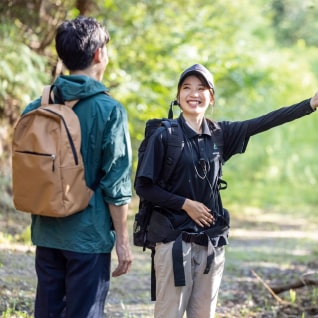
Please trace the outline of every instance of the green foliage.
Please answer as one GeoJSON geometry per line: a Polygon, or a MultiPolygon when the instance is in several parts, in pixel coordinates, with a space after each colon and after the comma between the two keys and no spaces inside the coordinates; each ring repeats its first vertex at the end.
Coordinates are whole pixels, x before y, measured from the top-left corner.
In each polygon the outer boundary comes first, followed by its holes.
{"type": "MultiPolygon", "coordinates": [[[[135,167],[137,156],[137,149],[143,136],[145,121],[153,117],[166,117],[170,102],[175,98],[178,78],[183,69],[195,63],[203,63],[214,73],[216,88],[216,103],[212,116],[217,120],[242,120],[263,114],[281,106],[290,104],[312,96],[317,87],[318,63],[315,59],[318,48],[311,46],[316,43],[318,25],[315,18],[317,7],[313,2],[297,0],[257,0],[252,2],[248,0],[215,1],[211,3],[204,0],[190,0],[186,2],[179,0],[133,0],[111,1],[97,0],[91,8],[91,15],[104,22],[111,35],[109,47],[110,62],[105,75],[105,84],[111,88],[111,94],[124,105],[128,112],[135,167]]],[[[283,202],[301,203],[305,201],[314,206],[317,202],[314,190],[318,176],[315,160],[314,145],[316,141],[315,115],[253,137],[245,155],[238,156],[226,164],[224,172],[230,190],[225,195],[225,200],[260,205],[266,207],[283,202]],[[244,193],[249,193],[248,199],[244,193]]],[[[46,1],[43,12],[57,12],[49,18],[44,14],[19,11],[10,6],[8,10],[8,21],[1,17],[0,34],[4,39],[0,44],[2,56],[0,71],[0,121],[9,113],[3,109],[8,97],[16,110],[38,95],[43,84],[49,82],[53,58],[55,54],[52,44],[44,39],[52,39],[52,31],[63,17],[75,17],[79,11],[72,1],[46,1]],[[40,52],[48,58],[36,54],[40,47],[46,47],[40,52]]],[[[28,1],[28,7],[34,9],[38,1],[28,1]]],[[[19,4],[23,3],[17,0],[9,3],[19,4]]]]}
{"type": "Polygon", "coordinates": [[[34,97],[39,95],[39,89],[43,83],[43,82],[48,81],[48,75],[45,68],[45,59],[36,54],[25,45],[22,43],[17,43],[10,38],[7,38],[2,41],[0,48],[0,53],[2,57],[0,64],[0,99],[3,101],[9,97],[14,97],[26,104],[28,102],[34,97]]]}
{"type": "Polygon", "coordinates": [[[13,26],[5,24],[0,25],[0,36],[2,39],[0,46],[0,117],[0,163],[3,167],[0,175],[7,174],[8,167],[8,163],[10,156],[10,142],[12,127],[21,111],[33,98],[39,96],[39,92],[44,82],[49,82],[49,77],[46,68],[46,59],[33,51],[23,43],[18,40],[18,29],[13,26]]]}
{"type": "Polygon", "coordinates": [[[27,314],[27,313],[15,310],[15,308],[6,308],[8,309],[4,312],[3,312],[1,317],[4,318],[30,318],[33,317],[27,314]]]}
{"type": "MultiPolygon", "coordinates": [[[[111,62],[106,79],[113,88],[112,92],[128,108],[134,155],[143,135],[144,123],[149,118],[166,116],[170,101],[174,99],[179,75],[184,68],[196,62],[205,64],[214,74],[216,85],[216,104],[213,117],[218,120],[236,120],[247,119],[312,96],[317,86],[317,62],[312,58],[316,49],[307,47],[305,41],[291,49],[280,49],[275,40],[276,29],[272,28],[272,11],[263,2],[237,1],[226,2],[216,1],[212,5],[202,1],[189,1],[185,7],[182,1],[145,1],[127,5],[110,3],[107,9],[108,18],[107,23],[113,39],[111,46],[111,62]]],[[[229,201],[236,199],[240,202],[259,205],[266,207],[284,202],[293,204],[305,201],[312,205],[317,203],[314,192],[318,172],[315,166],[314,147],[309,147],[316,142],[314,115],[289,125],[277,128],[272,131],[252,138],[246,154],[239,159],[235,158],[225,166],[225,177],[229,182],[229,201]],[[294,191],[295,195],[290,197],[290,191],[294,191]]]]}
{"type": "Polygon", "coordinates": [[[22,243],[25,245],[32,245],[31,238],[31,230],[30,226],[27,226],[21,234],[16,235],[15,240],[22,243]]]}
{"type": "Polygon", "coordinates": [[[268,8],[272,13],[272,23],[277,32],[275,33],[279,44],[287,46],[295,45],[299,40],[304,40],[307,45],[312,45],[317,46],[318,36],[317,30],[318,26],[317,16],[318,12],[318,7],[316,1],[308,0],[307,1],[301,0],[271,0],[268,8]]]}
{"type": "Polygon", "coordinates": [[[111,78],[118,81],[114,91],[127,106],[132,119],[136,116],[142,121],[154,115],[159,116],[165,116],[170,101],[175,98],[178,76],[185,67],[198,62],[203,63],[212,70],[216,78],[218,96],[226,97],[232,95],[241,89],[247,79],[244,73],[247,64],[251,62],[251,52],[248,47],[251,34],[247,32],[245,40],[241,40],[241,26],[246,19],[246,14],[239,10],[241,3],[226,4],[220,1],[215,2],[213,6],[203,1],[189,1],[185,7],[183,1],[168,2],[164,1],[144,1],[128,6],[122,3],[108,8],[107,14],[113,18],[108,26],[114,42],[115,51],[111,51],[111,62],[115,59],[118,76],[114,78],[113,61],[110,66],[111,78]],[[119,27],[123,25],[132,27],[127,29],[119,27]],[[228,18],[235,15],[234,21],[228,18]],[[125,8],[124,13],[121,5],[125,8]]]}
{"type": "Polygon", "coordinates": [[[297,296],[296,291],[294,289],[290,289],[289,292],[290,299],[291,303],[295,304],[294,303],[296,302],[296,298],[297,296]]]}

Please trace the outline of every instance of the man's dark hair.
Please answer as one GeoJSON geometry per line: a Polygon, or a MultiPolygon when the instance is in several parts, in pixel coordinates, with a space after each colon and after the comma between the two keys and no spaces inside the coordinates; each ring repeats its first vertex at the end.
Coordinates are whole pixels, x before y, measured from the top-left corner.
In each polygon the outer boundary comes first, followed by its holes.
{"type": "Polygon", "coordinates": [[[109,42],[109,35],[102,25],[92,18],[80,16],[72,20],[63,22],[57,29],[55,40],[56,44],[56,50],[60,59],[61,59],[66,67],[71,71],[82,70],[88,67],[91,63],[97,49],[101,48],[109,42]]]}

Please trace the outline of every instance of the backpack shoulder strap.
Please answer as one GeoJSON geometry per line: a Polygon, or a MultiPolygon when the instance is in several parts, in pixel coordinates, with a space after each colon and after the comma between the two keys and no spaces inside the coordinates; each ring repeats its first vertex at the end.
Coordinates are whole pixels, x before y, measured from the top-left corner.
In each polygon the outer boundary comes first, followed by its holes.
{"type": "Polygon", "coordinates": [[[177,119],[163,119],[162,124],[167,130],[168,134],[168,138],[166,152],[163,172],[162,179],[162,186],[165,187],[168,183],[180,157],[184,146],[184,140],[182,131],[177,119]]]}
{"type": "MultiPolygon", "coordinates": [[[[51,85],[46,85],[43,89],[41,99],[41,106],[46,105],[52,103],[54,103],[54,95],[52,90],[53,86],[51,85]]],[[[77,100],[65,101],[64,99],[63,104],[64,104],[70,108],[73,108],[79,100],[80,99],[75,99],[77,100]]]]}
{"type": "Polygon", "coordinates": [[[51,89],[51,85],[48,85],[44,87],[43,90],[41,98],[41,106],[48,104],[49,104],[51,89]]]}
{"type": "Polygon", "coordinates": [[[220,160],[221,164],[219,172],[219,177],[218,182],[219,190],[223,190],[227,188],[227,183],[226,181],[222,179],[222,165],[224,164],[223,151],[224,146],[223,133],[222,129],[218,123],[217,122],[206,119],[210,129],[211,133],[214,137],[214,140],[216,145],[220,152],[221,156],[220,160]]]}

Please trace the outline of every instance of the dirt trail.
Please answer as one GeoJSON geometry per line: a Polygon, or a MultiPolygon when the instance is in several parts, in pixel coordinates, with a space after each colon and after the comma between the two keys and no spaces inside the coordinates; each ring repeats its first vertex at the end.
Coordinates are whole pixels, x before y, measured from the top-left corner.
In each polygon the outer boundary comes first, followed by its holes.
{"type": "MultiPolygon", "coordinates": [[[[290,294],[278,295],[289,301],[289,305],[278,304],[259,280],[253,275],[253,271],[271,285],[292,281],[311,271],[317,273],[318,235],[311,235],[318,232],[316,226],[312,225],[312,231],[302,219],[290,221],[287,225],[285,216],[257,214],[257,222],[248,222],[237,219],[232,221],[231,243],[227,248],[226,267],[219,297],[219,304],[216,318],[288,317],[302,317],[302,312],[307,309],[305,317],[318,317],[318,288],[308,287],[297,290],[297,298],[292,303],[290,294]]],[[[5,237],[0,238],[0,313],[7,311],[10,307],[22,312],[32,313],[33,301],[35,286],[34,260],[34,248],[20,244],[7,244],[5,237]]],[[[134,318],[141,317],[145,318],[153,317],[153,304],[150,300],[150,251],[144,252],[139,248],[133,247],[134,261],[131,272],[126,275],[111,281],[111,288],[105,309],[106,317],[134,318]]],[[[10,221],[0,222],[0,232],[14,228],[14,224],[10,221]]],[[[113,258],[113,266],[117,265],[114,253],[113,258]]],[[[256,220],[252,215],[251,219],[256,220]]]]}

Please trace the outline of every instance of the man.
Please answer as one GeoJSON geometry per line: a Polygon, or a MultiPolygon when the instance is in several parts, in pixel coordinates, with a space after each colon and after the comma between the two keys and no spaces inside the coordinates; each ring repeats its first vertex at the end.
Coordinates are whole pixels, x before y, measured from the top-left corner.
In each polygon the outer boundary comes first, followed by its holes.
{"type": "MultiPolygon", "coordinates": [[[[131,164],[131,147],[127,124],[127,114],[122,106],[106,93],[107,89],[101,82],[108,62],[108,58],[106,45],[110,38],[105,29],[93,18],[79,17],[73,20],[62,23],[57,30],[55,41],[58,55],[71,74],[59,77],[54,81],[53,91],[55,102],[68,101],[80,99],[73,109],[80,120],[82,139],[81,150],[85,167],[85,178],[88,185],[98,184],[94,194],[87,207],[82,211],[66,218],[57,218],[32,215],[31,235],[32,241],[36,246],[36,271],[38,280],[34,314],[35,318],[60,317],[78,318],[94,317],[99,318],[103,316],[105,302],[109,287],[112,249],[116,243],[118,264],[112,274],[113,278],[127,273],[131,266],[132,258],[129,242],[127,222],[128,204],[131,198],[131,184],[130,180],[131,164]]],[[[40,106],[40,98],[27,105],[24,114],[40,106]]]]}

